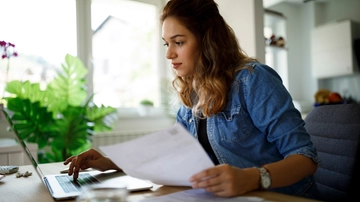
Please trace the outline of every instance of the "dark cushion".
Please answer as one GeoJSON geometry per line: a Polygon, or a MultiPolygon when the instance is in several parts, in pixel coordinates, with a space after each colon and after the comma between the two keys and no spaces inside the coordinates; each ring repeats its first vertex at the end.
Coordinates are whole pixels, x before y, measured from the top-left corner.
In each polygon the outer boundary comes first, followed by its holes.
{"type": "Polygon", "coordinates": [[[358,168],[358,163],[357,158],[360,145],[360,104],[340,104],[336,105],[325,105],[314,108],[305,118],[305,128],[310,135],[318,153],[321,162],[318,169],[315,174],[315,180],[321,193],[321,200],[330,201],[337,201],[345,199],[353,192],[354,185],[352,185],[357,174],[354,170],[358,168]]]}

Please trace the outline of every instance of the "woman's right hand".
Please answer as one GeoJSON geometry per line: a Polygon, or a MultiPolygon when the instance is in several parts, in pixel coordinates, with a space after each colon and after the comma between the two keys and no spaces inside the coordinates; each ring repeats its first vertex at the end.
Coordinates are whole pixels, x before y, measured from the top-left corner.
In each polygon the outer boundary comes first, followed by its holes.
{"type": "Polygon", "coordinates": [[[100,171],[105,171],[110,169],[114,169],[120,171],[122,170],[117,166],[108,158],[102,155],[101,153],[94,149],[90,149],[88,150],[83,152],[76,156],[72,156],[68,158],[64,161],[64,165],[68,165],[70,162],[69,168],[68,175],[73,175],[74,180],[78,179],[79,170],[82,169],[92,168],[96,169],[100,171]]]}

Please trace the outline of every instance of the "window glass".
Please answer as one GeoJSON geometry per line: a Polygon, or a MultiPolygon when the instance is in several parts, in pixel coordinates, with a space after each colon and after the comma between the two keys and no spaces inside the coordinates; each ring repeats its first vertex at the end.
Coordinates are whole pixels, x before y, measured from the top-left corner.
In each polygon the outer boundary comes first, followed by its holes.
{"type": "Polygon", "coordinates": [[[0,34],[0,41],[10,42],[16,46],[10,51],[16,51],[19,56],[1,59],[0,57],[0,92],[2,97],[6,82],[13,80],[18,80],[45,83],[51,80],[55,74],[55,69],[60,68],[67,53],[76,55],[76,8],[75,10],[76,2],[73,0],[10,0],[0,0],[0,17],[1,21],[0,34]]]}
{"type": "Polygon", "coordinates": [[[91,16],[93,35],[92,41],[93,69],[93,87],[95,95],[93,100],[97,104],[102,104],[115,107],[126,108],[137,107],[142,99],[152,100],[156,106],[160,105],[160,80],[158,75],[159,61],[158,63],[159,31],[157,8],[155,5],[137,1],[121,0],[93,0],[91,7],[91,16]]]}

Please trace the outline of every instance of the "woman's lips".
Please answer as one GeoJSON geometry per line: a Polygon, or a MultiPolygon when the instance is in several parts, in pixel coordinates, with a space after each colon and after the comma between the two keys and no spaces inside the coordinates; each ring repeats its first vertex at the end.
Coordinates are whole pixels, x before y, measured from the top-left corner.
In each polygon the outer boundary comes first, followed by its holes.
{"type": "Polygon", "coordinates": [[[181,65],[181,63],[172,63],[174,69],[178,69],[181,65]]]}

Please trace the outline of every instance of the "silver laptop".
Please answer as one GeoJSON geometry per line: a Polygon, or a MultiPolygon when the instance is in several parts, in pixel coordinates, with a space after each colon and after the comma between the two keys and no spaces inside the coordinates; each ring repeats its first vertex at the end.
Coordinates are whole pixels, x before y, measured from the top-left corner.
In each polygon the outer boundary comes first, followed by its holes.
{"type": "Polygon", "coordinates": [[[126,175],[122,172],[108,171],[104,172],[96,171],[83,172],[79,173],[79,177],[77,181],[74,181],[72,176],[68,176],[68,174],[62,174],[44,175],[40,167],[35,160],[23,139],[21,138],[12,121],[6,110],[2,108],[1,110],[9,125],[11,129],[14,133],[21,146],[23,147],[25,153],[34,167],[37,173],[47,188],[54,199],[57,200],[71,199],[77,197],[80,193],[81,186],[97,183],[103,185],[107,187],[113,187],[119,184],[127,184],[127,189],[131,192],[136,191],[149,190],[152,186],[151,182],[146,181],[126,175]]]}

